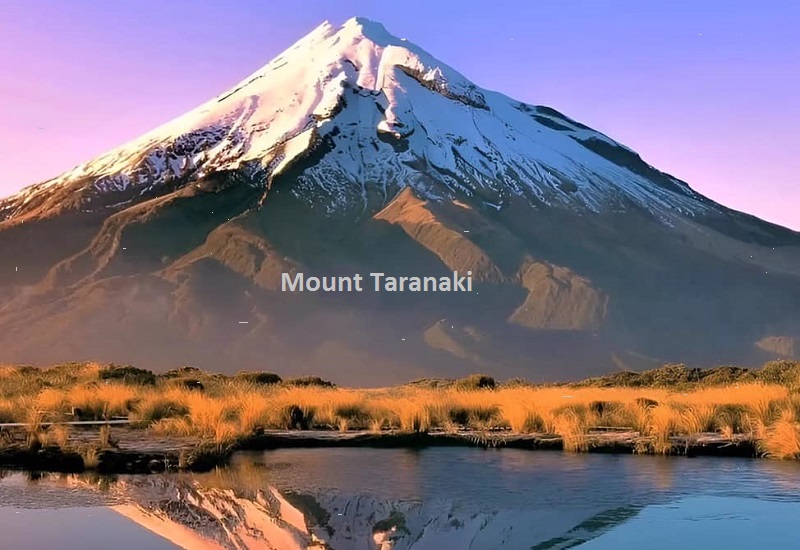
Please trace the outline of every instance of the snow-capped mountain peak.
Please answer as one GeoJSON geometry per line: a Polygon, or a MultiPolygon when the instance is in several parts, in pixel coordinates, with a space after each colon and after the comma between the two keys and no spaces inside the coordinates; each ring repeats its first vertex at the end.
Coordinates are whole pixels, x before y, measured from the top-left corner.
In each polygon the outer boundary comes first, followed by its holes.
{"type": "Polygon", "coordinates": [[[145,135],[45,183],[32,186],[0,204],[0,220],[27,215],[46,215],[68,189],[73,206],[85,210],[122,207],[142,196],[160,195],[216,171],[243,170],[252,185],[268,190],[272,181],[293,164],[319,152],[297,177],[291,192],[310,201],[322,201],[329,212],[367,199],[369,188],[374,187],[385,200],[407,185],[431,200],[460,194],[479,195],[487,206],[501,209],[510,196],[525,197],[533,203],[586,208],[596,212],[606,209],[625,209],[634,203],[666,219],[675,213],[692,214],[712,206],[684,184],[648,167],[633,151],[551,109],[530,106],[480,88],[418,46],[390,34],[380,23],[354,17],[337,28],[326,21],[242,82],[199,107],[145,135]]]}
{"type": "Polygon", "coordinates": [[[492,369],[501,377],[536,375],[536,380],[573,380],[614,369],[637,370],[663,362],[754,364],[763,350],[782,358],[800,333],[798,234],[723,207],[693,192],[687,185],[651,167],[629,148],[549,108],[528,105],[481,87],[412,43],[392,36],[378,23],[355,18],[338,27],[324,23],[243,81],[182,116],[55,179],[29,188],[0,203],[0,254],[10,266],[0,278],[0,343],[6,362],[59,362],[93,358],[165,370],[179,364],[261,370],[267,356],[270,369],[298,375],[307,370],[349,385],[403,383],[412,371],[420,377],[455,376],[492,369]],[[346,303],[313,292],[278,295],[282,274],[293,270],[321,276],[377,272],[418,275],[473,272],[476,291],[454,301],[441,294],[352,294],[346,303]]]}

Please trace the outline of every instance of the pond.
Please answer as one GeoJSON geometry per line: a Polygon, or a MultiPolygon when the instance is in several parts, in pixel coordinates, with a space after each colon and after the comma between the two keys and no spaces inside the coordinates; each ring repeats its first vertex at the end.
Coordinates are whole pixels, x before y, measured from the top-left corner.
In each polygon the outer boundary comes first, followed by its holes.
{"type": "Polygon", "coordinates": [[[503,549],[659,549],[724,547],[728,549],[761,547],[800,548],[800,532],[790,528],[800,513],[800,464],[732,458],[687,458],[452,448],[413,449],[292,449],[235,455],[229,466],[209,473],[103,477],[88,475],[5,473],[0,481],[0,530],[3,549],[59,547],[64,549],[267,548],[286,550],[314,548],[391,550],[503,549]]]}

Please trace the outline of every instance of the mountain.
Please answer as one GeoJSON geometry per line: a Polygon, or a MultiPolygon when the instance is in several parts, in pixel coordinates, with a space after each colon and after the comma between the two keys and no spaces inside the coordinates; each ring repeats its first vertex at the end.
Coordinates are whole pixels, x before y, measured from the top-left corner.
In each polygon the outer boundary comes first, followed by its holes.
{"type": "Polygon", "coordinates": [[[480,370],[502,377],[519,375],[537,380],[568,379],[675,360],[697,364],[746,363],[795,354],[800,330],[800,234],[729,209],[697,193],[685,183],[648,165],[635,151],[549,107],[528,105],[479,87],[411,42],[393,37],[378,23],[355,17],[337,28],[326,22],[236,86],[178,119],[52,180],[33,185],[0,202],[0,361],[33,363],[93,359],[164,368],[187,363],[211,370],[266,369],[288,374],[315,373],[349,384],[386,384],[424,376],[456,376],[480,370]],[[453,271],[473,273],[473,293],[281,293],[282,272],[321,276],[381,273],[409,276],[449,276],[453,271]]]}
{"type": "MultiPolygon", "coordinates": [[[[133,477],[117,481],[105,490],[115,512],[182,548],[210,550],[241,550],[251,548],[290,550],[339,550],[353,548],[384,550],[419,550],[445,548],[494,548],[499,544],[508,549],[550,548],[557,549],[570,548],[599,536],[639,514],[639,507],[585,502],[569,507],[523,506],[507,503],[498,507],[497,498],[476,502],[434,497],[414,500],[385,498],[343,490],[316,490],[312,492],[280,491],[272,486],[264,486],[263,477],[245,476],[235,470],[216,474],[221,478],[215,482],[202,474],[193,479],[133,477]],[[222,485],[221,480],[238,482],[237,486],[222,485]]],[[[98,488],[75,477],[66,484],[83,493],[98,488]]]]}

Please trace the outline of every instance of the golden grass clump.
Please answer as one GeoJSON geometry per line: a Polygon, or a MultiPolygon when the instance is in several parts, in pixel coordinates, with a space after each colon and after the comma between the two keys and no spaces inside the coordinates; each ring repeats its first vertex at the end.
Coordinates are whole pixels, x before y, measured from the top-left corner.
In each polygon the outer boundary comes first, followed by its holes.
{"type": "Polygon", "coordinates": [[[645,414],[648,420],[646,434],[653,439],[650,444],[652,452],[659,454],[668,454],[672,448],[670,437],[678,431],[680,413],[667,403],[663,405],[658,405],[647,410],[645,414]]]}
{"type": "Polygon", "coordinates": [[[565,450],[575,452],[588,450],[588,443],[585,414],[580,408],[571,407],[566,407],[555,414],[553,418],[553,432],[561,436],[565,450]]]}
{"type": "Polygon", "coordinates": [[[515,401],[509,400],[501,405],[500,412],[502,416],[508,423],[511,429],[515,432],[524,434],[545,431],[542,422],[541,418],[537,413],[535,408],[532,402],[524,400],[515,401]]]}
{"type": "Polygon", "coordinates": [[[241,395],[241,404],[239,412],[239,425],[242,432],[246,434],[250,434],[261,428],[269,428],[272,417],[272,404],[266,395],[262,392],[253,391],[249,391],[241,395]]]}
{"type": "Polygon", "coordinates": [[[198,435],[216,440],[217,435],[225,432],[228,428],[221,427],[230,423],[236,419],[239,405],[238,400],[226,398],[215,399],[196,392],[185,392],[182,401],[188,408],[188,416],[198,435]]]}
{"type": "Polygon", "coordinates": [[[71,429],[69,425],[55,424],[49,427],[46,432],[49,445],[50,444],[55,445],[64,450],[68,449],[69,445],[69,440],[71,432],[71,429]]]}
{"type": "MultiPolygon", "coordinates": [[[[84,419],[107,419],[117,416],[129,418],[133,426],[162,434],[189,436],[223,444],[271,429],[308,429],[394,431],[413,433],[505,430],[525,434],[557,434],[568,451],[586,451],[596,430],[624,431],[641,442],[642,449],[659,453],[671,453],[678,438],[711,431],[731,440],[752,437],[763,453],[776,457],[800,457],[798,438],[800,398],[790,386],[759,380],[705,387],[596,387],[589,385],[539,387],[520,383],[502,386],[483,382],[489,377],[474,377],[470,383],[413,385],[378,389],[350,389],[333,387],[310,378],[299,381],[260,383],[257,375],[226,377],[183,368],[172,375],[155,377],[146,384],[101,377],[102,365],[87,363],[62,365],[46,369],[0,366],[0,422],[24,422],[32,442],[62,446],[70,437],[53,428],[43,429],[47,422],[75,416],[84,419]]],[[[795,382],[794,370],[776,373],[795,382]]]]}
{"type": "Polygon", "coordinates": [[[781,412],[781,416],[770,425],[765,425],[762,421],[757,421],[756,435],[758,448],[764,456],[782,459],[800,459],[800,423],[794,410],[786,409],[781,412]]]}
{"type": "Polygon", "coordinates": [[[10,365],[0,365],[0,380],[6,380],[11,377],[16,375],[18,372],[18,367],[10,365]]]}
{"type": "Polygon", "coordinates": [[[187,406],[173,396],[172,397],[154,392],[144,393],[137,401],[131,403],[131,409],[128,416],[133,426],[138,427],[145,428],[161,420],[186,415],[189,411],[187,406]]]}
{"type": "Polygon", "coordinates": [[[19,409],[13,401],[0,401],[0,423],[7,423],[16,422],[18,418],[19,409]]]}
{"type": "Polygon", "coordinates": [[[66,395],[66,401],[73,410],[78,409],[82,419],[93,419],[98,420],[107,419],[113,416],[127,416],[136,401],[137,389],[119,384],[103,384],[93,386],[72,388],[66,395]]]}
{"type": "Polygon", "coordinates": [[[718,406],[712,403],[693,403],[678,408],[677,411],[680,416],[677,424],[682,432],[688,434],[692,434],[716,431],[718,424],[717,410],[718,406]]]}
{"type": "Polygon", "coordinates": [[[149,427],[153,434],[184,437],[193,436],[193,427],[189,419],[185,417],[180,418],[164,418],[153,422],[149,427]]]}

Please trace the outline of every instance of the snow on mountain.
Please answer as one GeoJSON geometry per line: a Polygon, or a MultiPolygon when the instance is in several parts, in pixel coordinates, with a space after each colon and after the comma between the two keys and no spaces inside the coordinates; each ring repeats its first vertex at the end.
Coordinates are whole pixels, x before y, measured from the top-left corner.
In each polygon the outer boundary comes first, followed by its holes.
{"type": "Polygon", "coordinates": [[[497,548],[520,549],[534,547],[539,544],[560,548],[597,536],[608,527],[601,520],[606,510],[596,504],[577,504],[570,509],[527,508],[511,507],[500,509],[483,506],[479,503],[457,502],[441,499],[418,501],[384,500],[367,495],[322,491],[290,499],[273,487],[247,491],[204,487],[197,483],[176,482],[169,478],[155,480],[120,481],[111,488],[122,502],[111,508],[132,521],[182,547],[212,550],[258,548],[288,550],[312,549],[436,550],[444,548],[497,548]],[[576,526],[595,519],[595,533],[576,532],[576,526]]]}
{"type": "Polygon", "coordinates": [[[262,370],[267,349],[270,368],[299,376],[298,366],[346,384],[377,385],[430,376],[456,377],[491,368],[496,376],[536,376],[538,380],[575,379],[622,367],[633,370],[669,361],[749,364],[786,353],[800,326],[798,234],[723,207],[693,192],[687,185],[647,165],[634,151],[550,108],[527,105],[479,87],[417,46],[392,36],[378,23],[353,18],[337,29],[326,22],[241,83],[189,113],[55,179],[28,188],[0,204],[0,253],[13,261],[0,279],[0,345],[6,361],[48,363],[85,359],[133,362],[145,368],[172,368],[175,363],[262,370]],[[296,268],[319,275],[375,271],[414,274],[471,270],[482,289],[469,296],[469,307],[421,295],[409,301],[359,296],[345,308],[310,293],[291,297],[304,307],[273,296],[283,272],[296,268]],[[447,331],[436,325],[441,318],[453,319],[447,331]],[[109,329],[125,338],[106,338],[109,329]]]}
{"type": "Polygon", "coordinates": [[[375,191],[387,200],[399,189],[408,186],[430,200],[461,194],[481,196],[487,206],[501,209],[509,196],[524,196],[533,202],[599,211],[625,209],[633,204],[645,208],[666,221],[674,214],[691,215],[717,207],[680,182],[649,167],[630,149],[548,108],[530,106],[481,88],[412,43],[392,36],[378,23],[355,17],[337,28],[325,22],[238,85],[183,116],[54,179],[27,188],[0,203],[0,219],[48,214],[42,206],[68,190],[73,207],[88,211],[120,207],[142,196],[161,195],[215,171],[243,170],[250,184],[267,192],[274,178],[314,152],[319,156],[300,173],[291,192],[310,201],[320,201],[329,212],[363,202],[375,191]]]}

